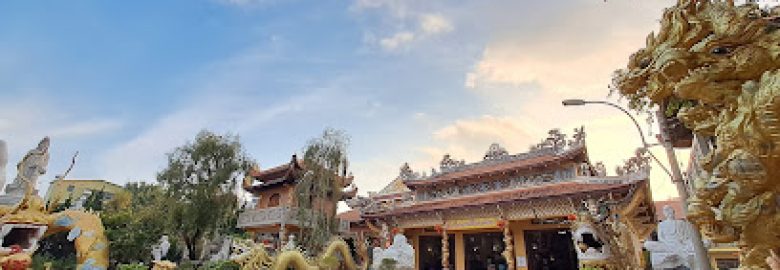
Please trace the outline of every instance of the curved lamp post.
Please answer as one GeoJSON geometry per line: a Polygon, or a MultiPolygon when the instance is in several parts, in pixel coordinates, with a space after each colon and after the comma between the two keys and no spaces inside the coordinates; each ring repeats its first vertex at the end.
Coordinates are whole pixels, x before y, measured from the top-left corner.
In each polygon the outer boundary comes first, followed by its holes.
{"type": "Polygon", "coordinates": [[[635,126],[637,130],[642,141],[643,148],[656,162],[664,171],[670,178],[674,179],[672,174],[663,163],[648,149],[659,144],[648,144],[645,137],[641,127],[636,119],[625,109],[620,106],[610,102],[604,101],[588,101],[580,99],[567,99],[562,101],[563,106],[579,106],[589,104],[601,104],[610,106],[615,108],[621,111],[631,119],[635,126]]]}
{"type": "MultiPolygon", "coordinates": [[[[687,206],[688,192],[682,179],[682,174],[678,164],[674,150],[669,141],[667,136],[664,131],[665,119],[663,115],[659,110],[656,115],[659,119],[659,124],[661,127],[661,134],[663,141],[663,145],[667,153],[668,159],[672,168],[671,172],[665,167],[655,155],[650,152],[648,148],[659,144],[651,145],[647,143],[642,130],[635,118],[625,109],[620,106],[610,102],[604,101],[588,101],[580,99],[567,99],[562,101],[563,106],[579,106],[589,104],[601,104],[610,106],[619,109],[633,121],[640,135],[642,141],[643,147],[658,164],[670,177],[672,181],[676,186],[683,207],[682,212],[687,215],[687,206]]],[[[692,236],[694,244],[694,249],[696,260],[695,269],[706,270],[710,270],[711,266],[708,254],[697,228],[695,233],[692,236]]]]}

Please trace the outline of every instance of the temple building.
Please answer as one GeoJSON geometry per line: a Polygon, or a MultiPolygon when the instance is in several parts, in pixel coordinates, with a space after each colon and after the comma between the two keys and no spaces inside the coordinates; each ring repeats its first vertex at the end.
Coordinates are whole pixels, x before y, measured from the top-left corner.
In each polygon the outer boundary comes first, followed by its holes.
{"type": "MultiPolygon", "coordinates": [[[[271,251],[284,245],[288,235],[297,233],[301,226],[297,220],[298,212],[296,197],[294,193],[296,185],[302,179],[305,168],[304,162],[293,155],[289,163],[264,170],[254,168],[248,172],[243,184],[243,189],[253,195],[255,204],[245,208],[238,218],[237,226],[252,234],[255,241],[264,243],[271,251]]],[[[352,183],[353,177],[342,177],[342,186],[345,190],[346,197],[351,198],[357,193],[357,189],[352,183]]],[[[337,202],[323,202],[319,205],[324,211],[336,212],[337,202]]],[[[345,233],[349,231],[349,221],[339,220],[339,230],[345,233]]]]}
{"type": "MultiPolygon", "coordinates": [[[[604,165],[590,162],[582,129],[577,129],[569,141],[557,130],[550,131],[548,138],[525,153],[511,154],[497,144],[491,145],[481,161],[470,163],[445,155],[438,169],[427,173],[414,172],[407,163],[401,167],[399,176],[380,192],[347,201],[351,206],[359,210],[364,223],[389,241],[394,233],[403,233],[415,249],[415,269],[489,269],[493,270],[516,269],[577,269],[581,265],[577,257],[590,256],[588,244],[600,249],[602,245],[589,238],[578,247],[572,237],[572,227],[578,213],[589,206],[613,204],[620,206],[620,217],[638,236],[630,238],[628,245],[641,246],[639,239],[649,234],[654,229],[655,215],[649,190],[647,166],[634,163],[620,168],[617,176],[607,176],[604,165]]],[[[631,255],[641,256],[641,247],[631,255]]]]}

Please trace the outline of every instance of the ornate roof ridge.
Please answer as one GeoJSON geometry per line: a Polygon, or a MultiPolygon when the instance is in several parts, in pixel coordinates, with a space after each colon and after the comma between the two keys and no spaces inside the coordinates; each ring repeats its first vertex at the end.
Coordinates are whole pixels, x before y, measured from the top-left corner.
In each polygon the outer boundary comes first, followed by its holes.
{"type": "Polygon", "coordinates": [[[580,150],[586,149],[584,128],[575,128],[571,139],[566,141],[566,135],[561,133],[559,129],[553,129],[548,132],[548,137],[538,144],[531,146],[529,151],[514,154],[510,154],[502,147],[497,142],[490,145],[482,161],[467,163],[463,160],[455,160],[449,154],[445,154],[440,162],[440,167],[438,173],[435,169],[431,169],[430,176],[423,172],[422,174],[411,171],[407,163],[404,164],[400,177],[407,181],[412,182],[432,180],[438,177],[444,176],[450,173],[458,172],[471,169],[529,159],[545,156],[564,156],[569,153],[580,150]]]}

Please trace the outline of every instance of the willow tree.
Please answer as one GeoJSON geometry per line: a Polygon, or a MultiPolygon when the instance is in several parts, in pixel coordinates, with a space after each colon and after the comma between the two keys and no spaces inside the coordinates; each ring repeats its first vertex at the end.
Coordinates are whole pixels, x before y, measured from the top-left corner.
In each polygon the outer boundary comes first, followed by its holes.
{"type": "Polygon", "coordinates": [[[238,180],[242,178],[244,172],[254,164],[246,154],[237,136],[227,135],[219,135],[206,131],[201,131],[193,141],[177,148],[172,152],[168,154],[168,166],[158,174],[157,179],[163,186],[167,194],[172,200],[172,210],[170,214],[172,231],[177,233],[178,238],[184,243],[186,249],[189,253],[189,259],[197,259],[204,254],[202,250],[205,245],[204,241],[235,226],[235,215],[237,215],[238,198],[235,192],[238,180]]]}
{"type": "Polygon", "coordinates": [[[303,162],[305,171],[295,189],[298,206],[298,218],[302,225],[300,241],[302,246],[311,254],[319,252],[338,231],[338,221],[336,217],[337,203],[350,195],[344,193],[344,188],[351,184],[351,176],[346,175],[348,163],[347,154],[348,138],[343,131],[326,129],[321,136],[310,140],[304,149],[303,162]]]}

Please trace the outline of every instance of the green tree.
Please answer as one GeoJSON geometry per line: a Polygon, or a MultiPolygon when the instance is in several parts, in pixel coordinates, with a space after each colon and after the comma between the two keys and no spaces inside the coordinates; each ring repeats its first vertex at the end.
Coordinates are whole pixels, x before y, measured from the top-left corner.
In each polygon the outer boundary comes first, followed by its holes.
{"type": "Polygon", "coordinates": [[[305,172],[297,186],[295,192],[298,204],[298,217],[304,225],[302,229],[301,245],[309,252],[314,253],[319,252],[338,230],[338,219],[336,218],[337,202],[344,199],[344,195],[342,191],[350,176],[347,175],[347,152],[348,138],[343,131],[326,129],[321,136],[310,140],[305,148],[303,161],[305,172]]]}
{"type": "Polygon", "coordinates": [[[86,199],[83,206],[85,210],[98,211],[102,211],[105,197],[105,193],[104,190],[99,190],[101,191],[96,191],[91,193],[86,199]]]}
{"type": "Polygon", "coordinates": [[[253,164],[246,154],[237,136],[227,135],[218,135],[208,131],[202,131],[196,137],[194,141],[177,148],[172,152],[168,154],[168,167],[158,173],[157,179],[164,187],[168,196],[172,199],[172,208],[171,217],[177,222],[171,222],[171,231],[177,233],[189,252],[189,259],[202,259],[197,257],[201,253],[203,240],[212,237],[217,233],[227,232],[234,224],[238,201],[235,191],[238,181],[253,164]]]}
{"type": "Polygon", "coordinates": [[[110,256],[113,266],[118,263],[129,264],[151,261],[151,247],[158,242],[161,236],[167,232],[171,220],[166,218],[171,211],[170,200],[160,186],[144,183],[130,183],[125,186],[126,192],[116,194],[114,198],[106,203],[101,215],[101,219],[106,230],[106,235],[110,241],[110,256]]]}

